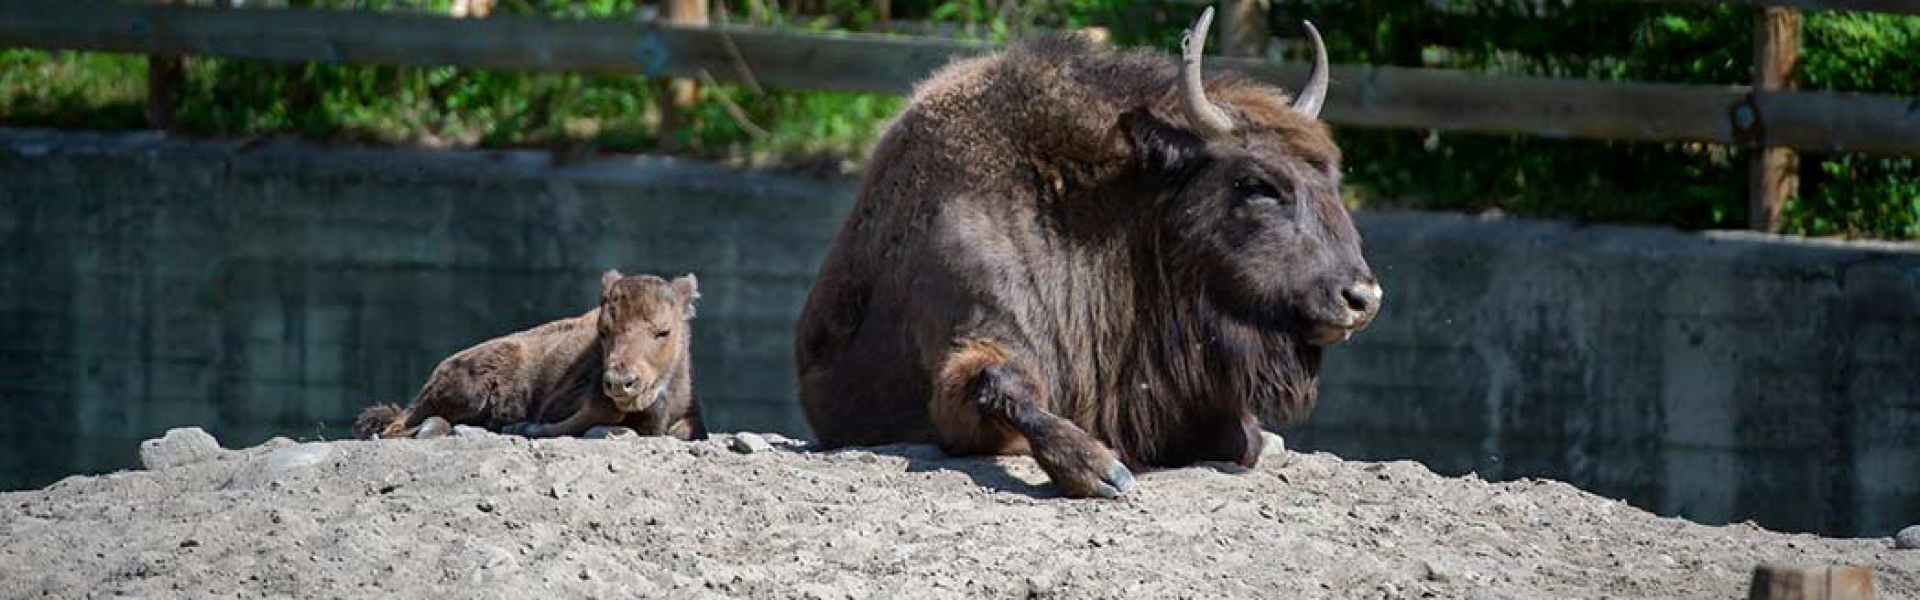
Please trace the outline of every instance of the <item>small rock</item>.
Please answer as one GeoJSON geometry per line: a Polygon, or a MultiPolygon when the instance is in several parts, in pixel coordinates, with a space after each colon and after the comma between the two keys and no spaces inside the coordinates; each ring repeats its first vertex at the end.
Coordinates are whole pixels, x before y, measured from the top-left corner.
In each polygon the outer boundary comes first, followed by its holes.
{"type": "Polygon", "coordinates": [[[1378,585],[1376,589],[1380,592],[1380,597],[1384,599],[1393,599],[1395,600],[1406,597],[1399,587],[1389,582],[1384,582],[1378,585]]]}
{"type": "Polygon", "coordinates": [[[706,443],[696,442],[687,445],[687,450],[690,455],[697,457],[702,457],[712,455],[715,451],[713,447],[706,443]]]}
{"type": "Polygon", "coordinates": [[[1451,570],[1443,567],[1431,561],[1425,561],[1423,565],[1425,572],[1425,579],[1436,582],[1445,583],[1458,580],[1459,576],[1451,570]]]}
{"type": "Polygon", "coordinates": [[[735,453],[750,454],[770,452],[774,450],[773,446],[763,437],[754,433],[739,433],[732,437],[730,447],[735,453]]]}
{"type": "Polygon", "coordinates": [[[489,435],[493,435],[493,433],[483,428],[469,425],[455,425],[453,428],[453,435],[459,437],[480,437],[489,435]]]}
{"type": "Polygon", "coordinates": [[[330,456],[331,448],[325,443],[316,442],[299,444],[277,450],[268,455],[267,465],[270,473],[276,476],[295,469],[316,465],[324,461],[330,456]]]}
{"type": "Polygon", "coordinates": [[[803,449],[809,444],[805,440],[793,439],[777,433],[765,433],[760,435],[769,443],[776,447],[783,447],[793,449],[803,449]]]}
{"type": "Polygon", "coordinates": [[[1261,436],[1264,442],[1261,453],[1263,458],[1285,456],[1287,452],[1286,446],[1283,438],[1278,434],[1268,431],[1262,431],[1261,436]]]}
{"type": "Polygon", "coordinates": [[[638,433],[630,428],[622,426],[595,426],[582,433],[581,438],[590,439],[618,439],[639,437],[638,433]]]}
{"type": "Polygon", "coordinates": [[[445,418],[434,416],[425,419],[417,429],[413,437],[417,439],[429,439],[445,437],[452,433],[453,427],[445,418]]]}
{"type": "Polygon", "coordinates": [[[159,470],[204,461],[218,457],[225,452],[214,437],[197,427],[169,429],[163,437],[142,441],[139,451],[141,462],[147,470],[159,470]]]}
{"type": "Polygon", "coordinates": [[[490,499],[482,499],[476,503],[476,508],[484,513],[492,513],[496,508],[495,504],[490,499]]]}
{"type": "Polygon", "coordinates": [[[1904,528],[1895,535],[1895,547],[1898,549],[1909,550],[1920,549],[1920,525],[1915,525],[1904,528]]]}

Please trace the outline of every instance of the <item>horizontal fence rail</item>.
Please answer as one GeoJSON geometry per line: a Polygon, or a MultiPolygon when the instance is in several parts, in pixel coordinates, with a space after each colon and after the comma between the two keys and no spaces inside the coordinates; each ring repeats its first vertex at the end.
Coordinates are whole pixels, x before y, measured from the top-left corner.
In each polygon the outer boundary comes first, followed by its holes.
{"type": "Polygon", "coordinates": [[[1806,10],[1820,10],[1906,14],[1920,14],[1920,0],[1638,0],[1647,3],[1707,4],[1763,7],[1770,6],[1785,7],[1806,10]]]}
{"type": "MultiPolygon", "coordinates": [[[[435,15],[289,9],[227,10],[80,0],[10,0],[0,3],[0,46],[158,54],[188,54],[274,61],[460,67],[516,71],[626,73],[654,76],[697,76],[703,72],[722,82],[744,82],[746,71],[761,84],[791,88],[900,93],[954,57],[992,51],[991,44],[859,34],[806,33],[732,27],[703,28],[604,20],[555,20],[498,16],[485,19],[454,19],[435,15]]],[[[1648,141],[1693,141],[1748,145],[1764,136],[1765,144],[1809,150],[1920,156],[1920,99],[1876,94],[1794,91],[1751,92],[1746,86],[1685,85],[1487,75],[1454,70],[1336,65],[1325,114],[1330,122],[1347,125],[1648,141]]],[[[1211,68],[1236,70],[1290,88],[1305,80],[1305,65],[1209,57],[1211,68]]]]}

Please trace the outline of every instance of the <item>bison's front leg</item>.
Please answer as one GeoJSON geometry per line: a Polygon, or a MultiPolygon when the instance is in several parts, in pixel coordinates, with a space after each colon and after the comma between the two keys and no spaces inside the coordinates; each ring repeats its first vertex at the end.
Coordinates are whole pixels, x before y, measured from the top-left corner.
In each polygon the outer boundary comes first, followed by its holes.
{"type": "Polygon", "coordinates": [[[943,449],[952,454],[990,454],[1017,453],[1024,440],[1026,449],[1064,494],[1074,497],[1115,497],[1133,484],[1133,475],[1109,449],[1073,423],[1044,409],[1039,388],[1026,371],[1004,361],[982,364],[969,358],[962,349],[942,374],[943,389],[938,392],[932,416],[941,435],[943,449]],[[955,372],[956,365],[966,372],[955,372]]]}
{"type": "Polygon", "coordinates": [[[524,422],[507,425],[501,429],[501,433],[532,438],[570,436],[577,436],[595,426],[617,424],[624,415],[608,401],[598,398],[588,398],[583,401],[577,411],[561,422],[553,423],[538,423],[524,422]]]}

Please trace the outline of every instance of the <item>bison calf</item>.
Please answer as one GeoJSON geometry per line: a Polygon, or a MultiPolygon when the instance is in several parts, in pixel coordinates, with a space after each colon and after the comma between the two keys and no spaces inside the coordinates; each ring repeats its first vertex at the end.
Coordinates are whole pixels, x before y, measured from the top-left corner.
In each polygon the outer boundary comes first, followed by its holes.
{"type": "Polygon", "coordinates": [[[601,306],[584,314],[484,342],[447,358],[436,367],[414,402],[404,410],[391,404],[366,408],[353,425],[359,437],[410,437],[431,418],[532,437],[578,435],[594,426],[622,425],[645,435],[671,435],[683,439],[703,439],[706,434],[691,387],[690,366],[691,321],[698,292],[695,276],[689,275],[669,281],[653,276],[624,276],[612,270],[602,276],[601,306]]]}

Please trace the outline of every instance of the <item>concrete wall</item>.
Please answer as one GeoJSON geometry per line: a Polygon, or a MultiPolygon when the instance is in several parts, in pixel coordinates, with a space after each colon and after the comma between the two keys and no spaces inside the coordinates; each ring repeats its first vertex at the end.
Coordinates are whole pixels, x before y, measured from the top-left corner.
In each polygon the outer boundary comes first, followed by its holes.
{"type": "Polygon", "coordinates": [[[695,327],[695,375],[711,427],[805,432],[791,397],[790,330],[821,256],[849,204],[845,184],[758,175],[663,159],[627,159],[561,167],[541,153],[435,152],[169,142],[150,136],[101,136],[0,130],[0,398],[11,416],[0,421],[0,487],[38,486],[72,472],[109,470],[132,464],[137,442],[170,426],[201,423],[228,444],[251,444],[272,436],[344,436],[352,415],[374,399],[407,402],[440,359],[475,342],[592,308],[601,270],[700,275],[703,294],[695,327]]]}
{"type": "Polygon", "coordinates": [[[1714,523],[1752,519],[1776,529],[1886,534],[1920,520],[1920,245],[1808,241],[1740,233],[1685,233],[1656,229],[1514,221],[1482,221],[1457,214],[1365,214],[1360,220],[1370,260],[1387,292],[1381,320],[1328,358],[1322,383],[1323,401],[1310,422],[1290,435],[1300,446],[1325,449],[1350,458],[1417,458],[1441,473],[1477,472],[1489,479],[1552,477],[1665,514],[1714,523]]]}
{"type": "MultiPolygon", "coordinates": [[[[0,487],[36,486],[73,472],[110,470],[132,464],[136,441],[178,424],[202,424],[233,446],[275,435],[335,437],[370,399],[405,401],[440,357],[484,338],[586,309],[600,269],[700,274],[704,296],[696,329],[696,380],[715,428],[806,432],[793,403],[788,335],[809,281],[852,196],[852,182],[752,173],[663,159],[615,159],[556,166],[544,153],[345,149],[166,141],[158,138],[0,130],[0,401],[19,417],[0,420],[0,487]]],[[[1354,458],[1416,458],[1444,472],[1558,478],[1662,512],[1714,523],[1751,518],[1777,528],[1880,535],[1920,518],[1920,248],[1911,245],[1827,243],[1406,213],[1369,213],[1359,219],[1388,300],[1380,322],[1329,356],[1319,410],[1311,422],[1287,432],[1295,448],[1326,449],[1354,458]]]]}

